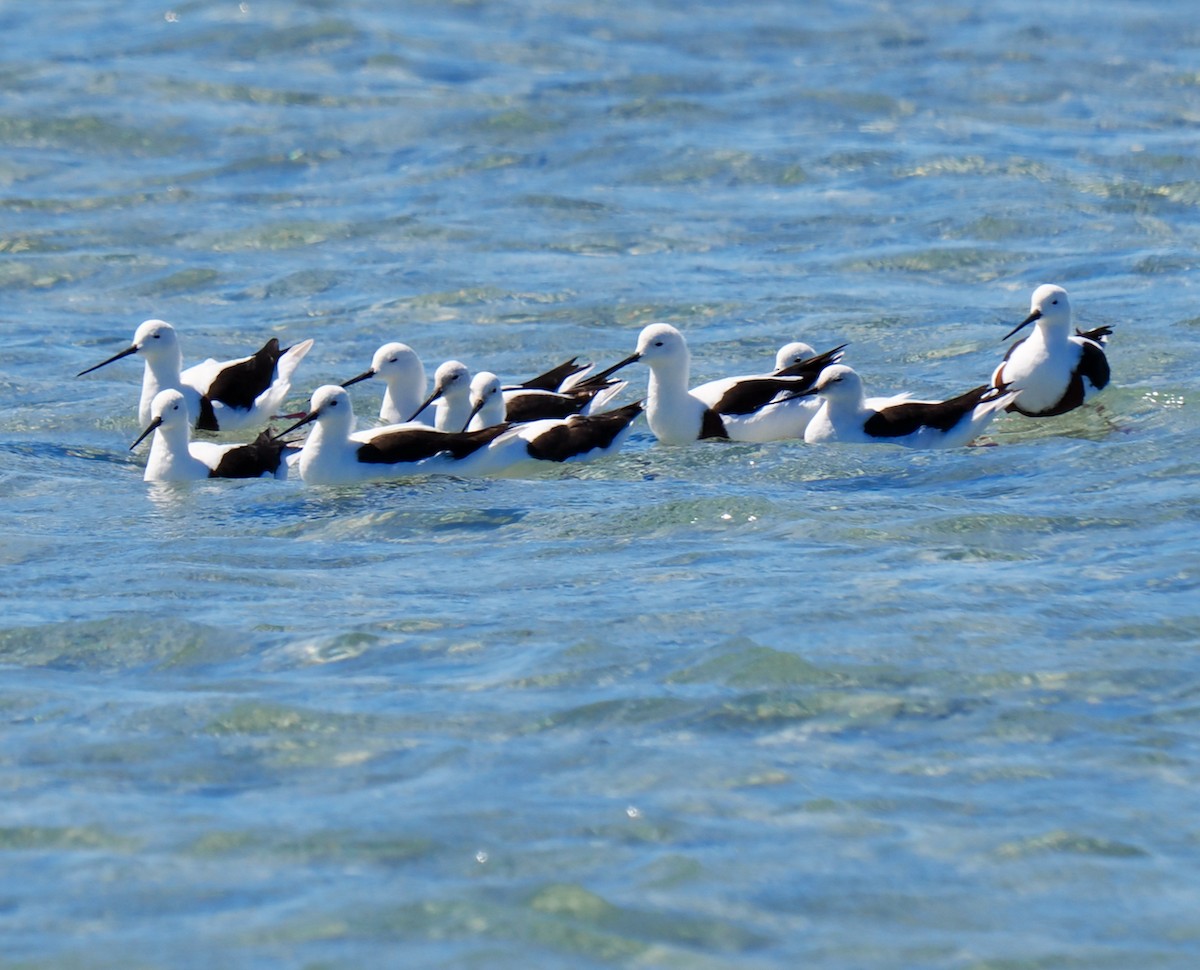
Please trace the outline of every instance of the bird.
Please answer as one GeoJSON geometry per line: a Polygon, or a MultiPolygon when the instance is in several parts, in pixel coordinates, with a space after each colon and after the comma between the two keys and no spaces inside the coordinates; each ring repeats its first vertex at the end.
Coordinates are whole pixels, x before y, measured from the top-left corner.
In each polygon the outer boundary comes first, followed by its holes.
{"type": "Polygon", "coordinates": [[[995,415],[1015,399],[1015,392],[1003,392],[988,385],[982,385],[954,398],[943,401],[904,400],[881,408],[871,407],[865,396],[861,377],[847,365],[835,364],[825,368],[812,388],[801,393],[819,398],[822,404],[805,431],[804,441],[811,444],[829,442],[852,443],[889,443],[921,448],[954,447],[967,444],[980,434],[995,415]]]}
{"type": "Polygon", "coordinates": [[[627,437],[633,422],[643,410],[641,401],[601,414],[571,414],[561,418],[551,418],[519,423],[507,422],[501,382],[494,373],[483,371],[475,375],[471,382],[472,428],[477,422],[484,427],[501,427],[507,429],[484,447],[466,457],[456,471],[473,475],[510,473],[531,463],[548,462],[560,463],[589,461],[618,451],[627,437]]]}
{"type": "Polygon", "coordinates": [[[190,417],[185,394],[175,389],[166,389],[157,393],[151,403],[149,423],[130,447],[131,452],[149,435],[153,435],[144,475],[146,482],[174,482],[218,478],[287,477],[287,455],[295,446],[265,429],[249,444],[220,444],[204,441],[190,441],[190,417]]]}
{"type": "MultiPolygon", "coordinates": [[[[690,355],[684,335],[668,323],[653,323],[641,330],[635,353],[593,376],[593,380],[605,378],[631,363],[642,361],[651,368],[646,405],[647,420],[655,436],[664,444],[683,444],[710,438],[758,442],[800,437],[816,409],[813,403],[797,395],[811,386],[821,368],[817,366],[809,373],[796,376],[755,375],[713,381],[689,391],[690,355]]],[[[841,346],[821,356],[821,365],[840,359],[841,346]]]]}
{"type": "Polygon", "coordinates": [[[445,432],[413,423],[386,426],[354,432],[354,416],[349,393],[339,385],[323,385],[313,392],[308,413],[280,434],[286,435],[311,422],[315,425],[300,449],[296,463],[302,480],[308,484],[334,484],[442,472],[453,473],[459,462],[504,433],[509,427],[503,424],[476,432],[445,432]]]}
{"type": "Polygon", "coordinates": [[[1077,408],[1110,382],[1110,369],[1104,349],[1112,328],[1102,327],[1072,334],[1072,309],[1067,291],[1059,285],[1042,284],[1033,291],[1029,315],[1002,339],[1007,340],[1031,324],[1035,325],[1032,333],[1011,346],[991,377],[992,387],[1018,392],[1008,409],[1028,417],[1046,417],[1064,414],[1077,408]]]}
{"type": "Polygon", "coordinates": [[[190,416],[198,429],[208,431],[232,430],[267,421],[287,397],[295,369],[314,344],[309,338],[283,350],[277,338],[272,337],[256,354],[220,363],[212,358],[184,370],[177,332],[172,324],[153,318],[139,325],[128,348],[77,374],[83,376],[118,360],[136,353],[145,363],[138,417],[142,426],[150,422],[152,401],[161,389],[176,389],[186,396],[190,416]]]}
{"type": "Polygon", "coordinates": [[[344,389],[366,380],[377,377],[385,381],[385,390],[379,413],[379,420],[385,424],[395,424],[412,419],[432,426],[433,420],[432,413],[426,413],[421,403],[425,396],[427,381],[425,369],[419,356],[409,345],[399,342],[388,342],[377,349],[367,370],[341,384],[344,389]]]}
{"type": "Polygon", "coordinates": [[[440,364],[435,373],[433,390],[406,420],[412,422],[431,405],[436,405],[434,427],[441,431],[461,431],[469,420],[470,408],[470,372],[464,363],[456,360],[450,360],[440,364]]]}

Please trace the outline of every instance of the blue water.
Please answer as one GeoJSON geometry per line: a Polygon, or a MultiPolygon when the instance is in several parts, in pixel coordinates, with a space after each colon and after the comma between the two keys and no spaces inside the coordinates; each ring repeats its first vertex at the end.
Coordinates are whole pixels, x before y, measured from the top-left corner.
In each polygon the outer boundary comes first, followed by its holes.
{"type": "MultiPolygon", "coordinates": [[[[1200,20],[1187,3],[905,3],[261,2],[56,2],[0,5],[0,392],[0,713],[0,967],[241,967],[1190,968],[1200,960],[1200,692],[1197,465],[1200,20]],[[876,393],[954,394],[986,380],[1038,282],[1066,285],[1082,327],[1112,326],[1113,383],[1095,406],[1043,423],[1004,416],[981,448],[916,453],[893,447],[657,446],[643,422],[616,459],[524,480],[430,480],[333,489],[266,481],[146,486],[132,442],[140,367],[128,359],[79,380],[72,375],[122,348],[145,317],[174,322],[189,360],[245,354],[269,336],[316,340],[294,394],[359,373],[382,341],[409,342],[431,367],[447,356],[522,378],[576,353],[603,364],[627,355],[647,321],[671,321],[690,339],[695,380],[763,370],[784,341],[850,345],[846,356],[876,393]]],[[[355,386],[360,414],[377,407],[379,387],[355,386]]]]}

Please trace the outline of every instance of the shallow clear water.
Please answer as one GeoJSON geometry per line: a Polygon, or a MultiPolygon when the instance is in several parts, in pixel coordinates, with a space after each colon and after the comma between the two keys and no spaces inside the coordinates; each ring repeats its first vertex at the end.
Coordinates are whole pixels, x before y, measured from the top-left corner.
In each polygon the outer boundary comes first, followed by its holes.
{"type": "MultiPolygon", "coordinates": [[[[0,457],[0,664],[0,966],[198,966],[1192,968],[1200,951],[1200,672],[1194,395],[1200,334],[1196,297],[1200,22],[1185,3],[719,4],[196,2],[175,6],[65,2],[2,6],[0,145],[0,457]],[[872,389],[948,395],[984,381],[1039,281],[1068,286],[1082,326],[1112,325],[1113,383],[1097,407],[1039,424],[1005,416],[989,434],[996,447],[919,454],[889,447],[657,446],[643,424],[617,459],[525,480],[430,480],[327,490],[267,481],[148,487],[132,454],[139,365],[127,360],[78,380],[71,375],[123,347],[142,318],[174,321],[189,359],[244,354],[267,336],[317,339],[295,393],[358,373],[386,339],[521,378],[575,353],[604,364],[627,354],[646,321],[669,320],[690,337],[696,379],[764,370],[781,342],[842,343],[872,389]]],[[[379,388],[357,386],[361,414],[377,406],[379,388]]]]}

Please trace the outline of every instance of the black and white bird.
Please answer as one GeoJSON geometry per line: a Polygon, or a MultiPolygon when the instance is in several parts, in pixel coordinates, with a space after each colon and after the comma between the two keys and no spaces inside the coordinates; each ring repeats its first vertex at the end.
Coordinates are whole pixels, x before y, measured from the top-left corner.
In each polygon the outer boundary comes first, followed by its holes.
{"type": "Polygon", "coordinates": [[[1010,347],[1004,359],[992,374],[992,385],[1002,390],[1018,392],[1008,409],[1029,417],[1046,417],[1064,414],[1080,406],[1109,383],[1110,371],[1104,348],[1112,329],[1103,327],[1086,332],[1072,331],[1072,310],[1067,291],[1058,285],[1042,284],[1033,291],[1030,314],[1003,339],[1008,339],[1032,323],[1034,330],[1030,335],[1010,347]]]}
{"type": "Polygon", "coordinates": [[[130,447],[131,452],[149,435],[153,435],[143,479],[149,482],[173,482],[220,478],[248,478],[271,477],[282,479],[287,477],[287,456],[296,448],[265,429],[253,442],[246,444],[220,444],[203,441],[190,441],[191,422],[185,395],[176,389],[166,389],[157,393],[151,403],[149,423],[130,447]]]}
{"type": "Polygon", "coordinates": [[[485,371],[476,374],[471,383],[471,426],[507,428],[505,432],[465,459],[458,467],[458,474],[495,475],[515,473],[534,463],[588,462],[615,453],[621,448],[642,408],[640,401],[611,411],[594,414],[570,414],[562,418],[550,418],[518,423],[508,420],[506,411],[507,403],[500,380],[494,374],[485,371]]]}
{"type": "Polygon", "coordinates": [[[804,440],[809,443],[889,443],[920,448],[944,448],[967,445],[984,430],[995,414],[1013,401],[1017,394],[982,385],[946,401],[906,400],[879,408],[872,407],[865,397],[863,383],[858,374],[848,366],[838,364],[825,368],[806,395],[820,398],[820,407],[805,431],[804,440]]]}
{"type": "Polygon", "coordinates": [[[302,480],[309,484],[338,484],[384,478],[443,473],[455,474],[461,461],[505,432],[508,426],[502,425],[477,432],[445,432],[415,423],[385,426],[354,432],[354,414],[348,392],[339,385],[324,385],[313,393],[308,412],[281,434],[286,435],[310,423],[315,425],[301,448],[296,464],[302,480]]]}
{"type": "Polygon", "coordinates": [[[720,379],[689,389],[690,353],[684,336],[673,326],[658,322],[642,329],[634,354],[594,376],[605,378],[633,362],[643,362],[651,368],[645,412],[652,431],[665,444],[683,444],[710,438],[757,442],[801,437],[818,406],[799,394],[810,387],[823,366],[840,359],[842,346],[818,356],[818,363],[804,372],[801,364],[794,375],[754,375],[720,379]]]}
{"type": "MultiPolygon", "coordinates": [[[[485,384],[495,381],[497,386],[493,392],[502,395],[507,422],[520,423],[543,419],[564,418],[572,414],[587,414],[597,412],[624,389],[626,383],[601,377],[587,378],[577,370],[569,374],[554,388],[535,385],[542,378],[520,385],[502,385],[493,373],[486,371],[479,372],[486,375],[485,384]]],[[[476,382],[473,378],[471,384],[473,401],[476,382]]],[[[481,426],[479,418],[472,421],[474,427],[481,426]]]]}
{"type": "Polygon", "coordinates": [[[198,429],[209,431],[227,431],[267,422],[286,399],[296,367],[313,346],[313,339],[307,339],[283,350],[277,338],[271,338],[256,354],[222,363],[212,358],[184,370],[178,337],[174,327],[165,321],[155,319],[143,322],[137,329],[129,347],[76,375],[81,376],[135,353],[145,361],[138,415],[141,425],[149,423],[152,401],[161,390],[178,390],[186,397],[190,418],[198,429]]]}

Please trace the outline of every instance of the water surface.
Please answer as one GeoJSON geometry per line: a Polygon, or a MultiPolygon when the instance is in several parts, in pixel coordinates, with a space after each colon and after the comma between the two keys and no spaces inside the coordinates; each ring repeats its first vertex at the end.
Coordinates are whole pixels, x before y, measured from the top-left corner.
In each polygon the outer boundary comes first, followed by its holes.
{"type": "MultiPolygon", "coordinates": [[[[1192,968],[1200,950],[1197,537],[1194,393],[1200,337],[1196,299],[1200,24],[1178,3],[762,4],[406,3],[65,3],[4,6],[0,141],[0,389],[3,735],[0,745],[0,966],[247,966],[1192,968]],[[72,377],[120,348],[148,316],[174,322],[188,358],[240,356],[267,338],[317,340],[293,395],[358,374],[385,340],[522,379],[576,353],[603,364],[628,354],[645,323],[665,319],[688,334],[695,380],[763,370],[784,341],[841,344],[873,390],[949,396],[987,379],[1037,283],[1069,288],[1082,327],[1112,326],[1113,383],[1097,407],[1038,423],[1003,417],[980,448],[918,454],[894,447],[657,446],[643,423],[616,459],[514,481],[427,480],[330,489],[263,481],[150,487],[141,481],[135,361],[72,377]]],[[[369,416],[381,391],[359,384],[354,403],[369,416]]]]}

